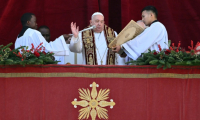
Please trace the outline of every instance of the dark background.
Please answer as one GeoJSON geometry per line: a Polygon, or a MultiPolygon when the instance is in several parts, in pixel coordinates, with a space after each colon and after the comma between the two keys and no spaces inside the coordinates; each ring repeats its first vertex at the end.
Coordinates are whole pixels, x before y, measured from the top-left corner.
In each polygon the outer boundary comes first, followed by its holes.
{"type": "Polygon", "coordinates": [[[199,30],[200,26],[200,12],[199,8],[200,2],[199,0],[1,0],[0,5],[0,46],[1,44],[5,45],[12,42],[14,43],[22,27],[21,24],[20,19],[23,14],[27,12],[31,12],[36,15],[37,19],[38,26],[45,25],[49,26],[51,33],[51,39],[52,41],[56,38],[65,33],[70,33],[70,24],[72,21],[77,23],[80,27],[81,30],[88,25],[90,20],[93,13],[99,11],[103,13],[105,17],[105,23],[111,27],[119,33],[128,22],[132,19],[136,21],[141,19],[141,11],[145,6],[149,5],[153,5],[157,8],[158,12],[158,20],[164,24],[168,32],[169,39],[177,45],[178,41],[181,41],[181,46],[187,49],[190,44],[190,41],[193,40],[195,45],[200,38],[199,30]]]}

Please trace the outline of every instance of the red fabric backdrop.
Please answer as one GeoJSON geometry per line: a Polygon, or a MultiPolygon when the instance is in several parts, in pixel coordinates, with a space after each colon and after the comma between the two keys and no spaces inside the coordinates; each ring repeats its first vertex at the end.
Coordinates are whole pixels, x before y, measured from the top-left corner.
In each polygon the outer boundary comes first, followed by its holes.
{"type": "Polygon", "coordinates": [[[200,12],[199,8],[200,0],[177,0],[179,1],[173,0],[1,0],[0,9],[0,44],[7,44],[11,42],[15,42],[16,38],[20,31],[22,27],[20,22],[20,18],[24,12],[30,12],[34,13],[37,17],[38,22],[38,26],[43,25],[48,25],[51,31],[51,41],[62,34],[66,33],[70,33],[70,24],[72,21],[77,22],[81,29],[88,25],[91,16],[93,12],[100,11],[105,15],[105,20],[108,25],[113,28],[119,33],[124,26],[132,19],[136,21],[141,19],[141,9],[147,5],[154,5],[158,10],[158,20],[162,22],[166,27],[168,32],[169,38],[173,42],[178,43],[178,41],[182,41],[182,46],[186,48],[190,44],[190,40],[193,40],[195,44],[200,38],[199,30],[200,28],[200,12]]]}

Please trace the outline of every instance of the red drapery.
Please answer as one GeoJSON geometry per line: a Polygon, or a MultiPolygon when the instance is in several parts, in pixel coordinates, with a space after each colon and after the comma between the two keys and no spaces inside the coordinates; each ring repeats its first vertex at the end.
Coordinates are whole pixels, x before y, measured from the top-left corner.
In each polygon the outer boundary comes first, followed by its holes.
{"type": "Polygon", "coordinates": [[[35,120],[56,120],[74,120],[78,119],[78,112],[82,107],[79,106],[75,109],[71,102],[76,98],[80,101],[78,90],[80,88],[87,88],[91,90],[89,86],[93,81],[100,85],[97,90],[106,88],[110,89],[108,102],[112,98],[116,104],[113,109],[106,107],[110,120],[200,120],[200,76],[199,67],[172,67],[172,69],[163,70],[161,69],[156,69],[156,66],[123,66],[119,67],[115,66],[71,66],[49,65],[43,66],[29,66],[25,67],[7,66],[1,66],[0,71],[0,120],[19,120],[26,119],[35,120]]]}
{"type": "Polygon", "coordinates": [[[81,30],[88,25],[92,14],[97,11],[101,11],[105,16],[105,20],[108,25],[113,28],[119,33],[126,24],[132,19],[136,21],[141,19],[141,9],[148,5],[154,5],[158,10],[158,20],[162,22],[166,26],[170,40],[175,43],[182,42],[182,46],[187,49],[187,46],[190,45],[190,40],[193,40],[195,44],[200,39],[200,35],[198,32],[200,28],[200,22],[199,18],[200,14],[198,7],[199,7],[200,1],[196,0],[184,0],[180,1],[170,0],[86,0],[82,1],[78,0],[25,0],[2,0],[0,7],[0,43],[5,45],[11,42],[15,42],[16,38],[20,31],[22,27],[20,22],[20,18],[24,12],[32,12],[37,16],[38,26],[43,25],[48,25],[51,31],[51,41],[58,37],[62,34],[66,33],[70,33],[70,24],[72,21],[77,22],[81,30]]]}

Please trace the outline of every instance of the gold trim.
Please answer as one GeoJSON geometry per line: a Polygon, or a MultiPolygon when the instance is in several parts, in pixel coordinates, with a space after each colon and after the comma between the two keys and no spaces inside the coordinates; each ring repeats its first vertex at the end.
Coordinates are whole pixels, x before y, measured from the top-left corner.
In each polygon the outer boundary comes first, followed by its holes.
{"type": "Polygon", "coordinates": [[[128,74],[122,73],[73,73],[70,72],[66,73],[0,73],[0,78],[5,78],[22,77],[43,77],[41,78],[50,77],[79,77],[96,78],[174,78],[187,79],[196,78],[200,78],[200,74],[184,74],[166,73],[161,73],[143,74],[138,74],[132,73],[128,74]]]}

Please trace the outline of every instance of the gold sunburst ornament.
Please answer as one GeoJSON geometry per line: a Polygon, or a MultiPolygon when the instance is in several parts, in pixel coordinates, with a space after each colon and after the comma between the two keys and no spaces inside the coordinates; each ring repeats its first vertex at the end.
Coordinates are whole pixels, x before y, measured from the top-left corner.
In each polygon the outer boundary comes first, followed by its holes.
{"type": "Polygon", "coordinates": [[[96,86],[97,87],[99,87],[99,85],[94,82],[89,86],[93,88],[92,89],[91,94],[89,89],[86,90],[85,88],[79,89],[79,98],[83,100],[79,101],[77,101],[76,97],[73,102],[72,100],[72,106],[73,104],[76,109],[78,104],[79,105],[83,107],[85,107],[79,110],[79,114],[78,119],[88,119],[90,114],[92,120],[95,120],[97,115],[98,115],[99,119],[108,119],[107,109],[106,109],[102,107],[110,106],[111,110],[115,104],[111,98],[110,102],[104,101],[108,99],[109,91],[111,90],[107,89],[100,89],[99,93],[97,94],[96,86]]]}

